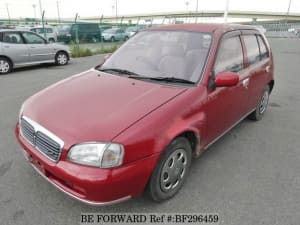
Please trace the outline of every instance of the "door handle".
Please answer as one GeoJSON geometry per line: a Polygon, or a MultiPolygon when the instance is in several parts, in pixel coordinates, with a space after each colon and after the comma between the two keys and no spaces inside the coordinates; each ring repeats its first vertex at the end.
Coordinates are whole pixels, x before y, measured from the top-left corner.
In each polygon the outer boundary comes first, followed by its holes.
{"type": "Polygon", "coordinates": [[[10,46],[8,46],[4,45],[5,48],[10,48],[10,46]]]}
{"type": "Polygon", "coordinates": [[[249,84],[249,78],[247,78],[242,81],[244,87],[247,88],[248,88],[249,84]]]}
{"type": "Polygon", "coordinates": [[[33,48],[32,49],[36,47],[32,46],[29,48],[33,48]]]}
{"type": "Polygon", "coordinates": [[[269,73],[270,72],[270,68],[271,68],[269,65],[265,67],[265,72],[269,73]]]}

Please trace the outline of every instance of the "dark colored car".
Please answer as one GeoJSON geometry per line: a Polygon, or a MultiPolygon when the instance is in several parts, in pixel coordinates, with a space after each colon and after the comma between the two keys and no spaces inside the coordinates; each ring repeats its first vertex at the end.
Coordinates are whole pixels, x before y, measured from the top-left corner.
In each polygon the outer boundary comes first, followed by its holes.
{"type": "Polygon", "coordinates": [[[238,25],[206,24],[186,24],[157,27],[139,32],[126,42],[102,64],[85,72],[66,79],[36,94],[27,100],[21,108],[19,120],[16,126],[16,135],[30,164],[50,182],[67,194],[86,203],[97,205],[116,203],[140,195],[146,188],[151,198],[156,201],[162,201],[173,197],[180,189],[188,176],[192,158],[199,156],[215,141],[246,117],[259,121],[266,112],[269,97],[274,85],[272,52],[266,39],[255,27],[238,25]]]}
{"type": "Polygon", "coordinates": [[[101,37],[101,33],[98,24],[94,23],[78,23],[74,24],[67,24],[62,26],[58,29],[57,40],[59,42],[63,42],[68,43],[72,41],[76,42],[76,39],[81,42],[83,41],[90,42],[95,42],[100,41],[101,37]]]}

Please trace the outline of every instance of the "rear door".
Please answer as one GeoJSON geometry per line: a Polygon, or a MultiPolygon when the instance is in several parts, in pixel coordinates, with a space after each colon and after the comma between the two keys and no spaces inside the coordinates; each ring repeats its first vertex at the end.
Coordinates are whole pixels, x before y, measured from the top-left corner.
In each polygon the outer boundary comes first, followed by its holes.
{"type": "Polygon", "coordinates": [[[238,122],[248,113],[246,107],[248,103],[250,92],[249,93],[248,83],[250,74],[245,68],[245,62],[243,48],[240,36],[241,32],[235,31],[236,32],[231,32],[224,35],[219,44],[214,66],[213,71],[214,76],[217,77],[222,72],[229,71],[237,73],[239,76],[239,82],[236,86],[228,87],[221,87],[213,88],[208,91],[207,116],[207,141],[210,143],[220,136],[238,122]]]}
{"type": "Polygon", "coordinates": [[[6,31],[2,33],[2,47],[3,55],[5,55],[12,59],[12,60],[15,65],[22,64],[29,62],[30,62],[30,59],[28,47],[25,43],[19,31],[6,31]]]}
{"type": "Polygon", "coordinates": [[[53,60],[54,61],[55,54],[56,52],[52,45],[47,43],[43,38],[36,34],[31,32],[22,32],[22,34],[27,45],[29,50],[30,58],[31,62],[37,62],[53,60]]]}
{"type": "Polygon", "coordinates": [[[246,63],[247,67],[246,69],[250,75],[249,80],[249,89],[250,93],[249,103],[247,109],[252,111],[256,106],[265,88],[268,83],[273,67],[270,54],[268,48],[264,39],[261,34],[254,31],[247,31],[242,34],[245,47],[246,55],[246,63]]]}

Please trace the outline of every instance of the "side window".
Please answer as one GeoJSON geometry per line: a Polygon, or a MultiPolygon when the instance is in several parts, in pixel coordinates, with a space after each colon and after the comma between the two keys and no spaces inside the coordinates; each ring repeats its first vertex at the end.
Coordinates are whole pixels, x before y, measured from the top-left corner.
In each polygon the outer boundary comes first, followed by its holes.
{"type": "Polygon", "coordinates": [[[221,44],[220,44],[214,68],[214,71],[216,75],[221,72],[227,71],[234,72],[238,72],[243,69],[243,53],[241,43],[239,36],[234,36],[236,37],[232,37],[222,40],[221,44]]]}
{"type": "Polygon", "coordinates": [[[26,43],[31,44],[43,44],[45,43],[44,39],[39,36],[33,33],[25,32],[24,31],[23,35],[26,41],[26,43]]]}
{"type": "Polygon", "coordinates": [[[261,60],[267,58],[268,58],[268,51],[264,41],[263,40],[261,36],[257,36],[260,50],[260,56],[261,60]]]}
{"type": "Polygon", "coordinates": [[[254,35],[245,35],[244,38],[244,40],[247,52],[247,56],[249,65],[255,64],[255,63],[260,61],[260,55],[259,48],[256,36],[254,35]]]}
{"type": "Polygon", "coordinates": [[[24,43],[22,37],[21,39],[21,35],[17,32],[6,32],[8,33],[3,33],[3,42],[14,44],[22,44],[24,43]]]}
{"type": "Polygon", "coordinates": [[[47,28],[47,31],[45,32],[49,33],[53,33],[53,30],[51,28],[47,28]]]}

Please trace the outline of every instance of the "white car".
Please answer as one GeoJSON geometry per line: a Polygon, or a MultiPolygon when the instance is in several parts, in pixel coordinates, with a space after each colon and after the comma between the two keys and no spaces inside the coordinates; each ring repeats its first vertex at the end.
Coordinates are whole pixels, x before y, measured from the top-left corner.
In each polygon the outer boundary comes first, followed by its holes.
{"type": "Polygon", "coordinates": [[[44,26],[44,29],[43,26],[38,26],[30,28],[30,31],[34,32],[40,35],[45,38],[50,42],[57,42],[57,33],[53,27],[49,26],[44,26]]]}

